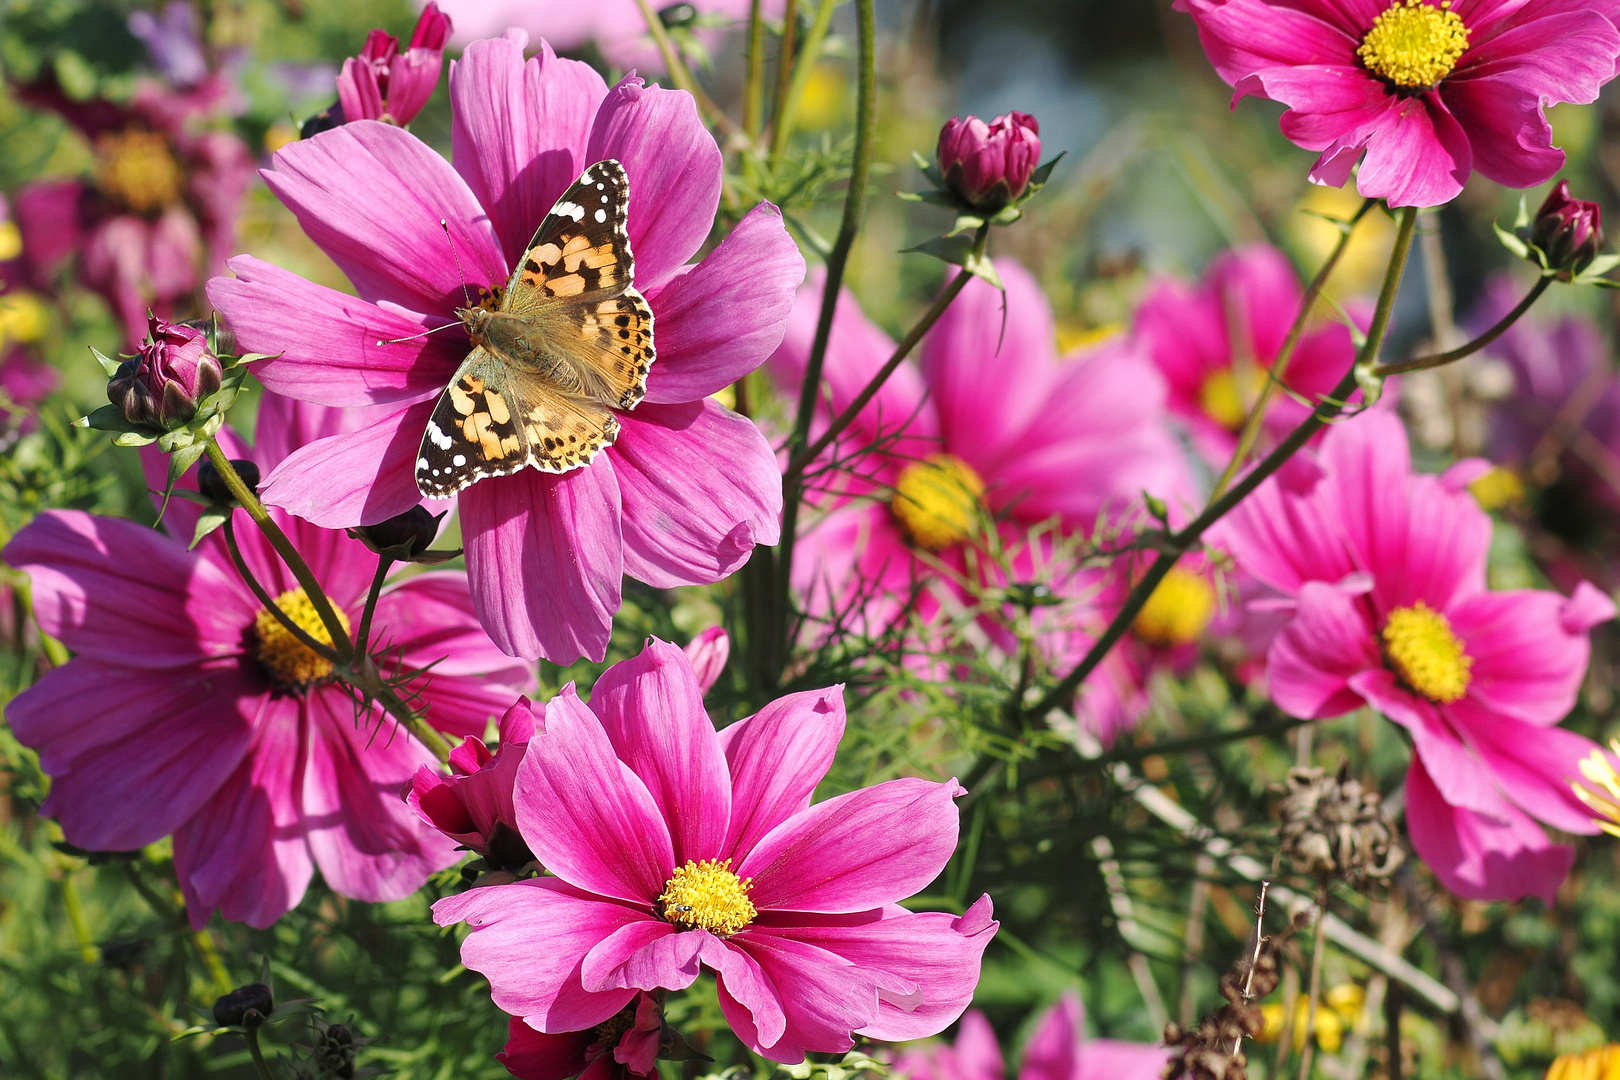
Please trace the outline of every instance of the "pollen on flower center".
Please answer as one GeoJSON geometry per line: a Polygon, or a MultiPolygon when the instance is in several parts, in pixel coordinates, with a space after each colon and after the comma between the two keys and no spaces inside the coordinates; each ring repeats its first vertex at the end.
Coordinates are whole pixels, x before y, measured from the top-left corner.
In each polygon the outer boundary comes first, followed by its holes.
{"type": "MultiPolygon", "coordinates": [[[[1579,762],[1579,770],[1590,786],[1575,782],[1570,783],[1574,793],[1600,816],[1594,819],[1594,824],[1612,835],[1620,836],[1620,773],[1616,769],[1612,758],[1599,749],[1593,749],[1586,758],[1579,762]]],[[[1611,740],[1610,748],[1615,755],[1620,755],[1620,739],[1611,740]]]]}
{"type": "MultiPolygon", "coordinates": [[[[277,683],[287,687],[302,687],[329,676],[333,665],[300,641],[267,609],[261,609],[255,617],[255,629],[258,642],[257,656],[277,683]]],[[[312,638],[325,645],[333,644],[331,637],[304,589],[299,586],[276,597],[276,606],[312,638]]],[[[350,623],[339,608],[335,613],[346,631],[350,623]]]]}
{"type": "Polygon", "coordinates": [[[1400,87],[1409,88],[1430,88],[1450,73],[1469,46],[1469,31],[1462,18],[1451,10],[1451,0],[1432,6],[1422,0],[1398,0],[1377,17],[1356,53],[1369,71],[1400,87]]]}
{"type": "Polygon", "coordinates": [[[1463,642],[1454,633],[1445,615],[1418,601],[1414,606],[1394,609],[1381,633],[1385,652],[1394,671],[1414,690],[1436,703],[1450,703],[1463,697],[1471,680],[1472,658],[1467,655],[1463,642]]]}
{"type": "Polygon", "coordinates": [[[636,1007],[634,1001],[632,1004],[598,1025],[593,1030],[596,1041],[604,1047],[615,1047],[624,1033],[634,1027],[636,1018],[636,1007]]]}
{"type": "Polygon", "coordinates": [[[1251,368],[1242,386],[1232,368],[1220,368],[1206,378],[1199,390],[1199,402],[1206,415],[1227,429],[1235,431],[1241,427],[1246,417],[1249,403],[1257,396],[1264,374],[1257,369],[1251,368]]]}
{"type": "Polygon", "coordinates": [[[1189,643],[1197,639],[1207,626],[1215,611],[1216,595],[1213,585],[1201,574],[1173,567],[1153,592],[1135,620],[1133,628],[1138,638],[1149,644],[1165,646],[1189,643]]]}
{"type": "Polygon", "coordinates": [[[979,501],[985,490],[984,482],[969,465],[952,455],[940,454],[907,466],[895,481],[891,510],[912,541],[927,551],[941,551],[970,537],[979,512],[979,501]]]}
{"type": "Polygon", "coordinates": [[[95,183],[100,192],[137,213],[149,213],[179,202],[183,191],[184,170],[172,153],[166,136],[148,131],[130,130],[119,133],[107,133],[98,138],[96,144],[95,183]]]}
{"type": "Polygon", "coordinates": [[[730,870],[730,859],[722,861],[707,859],[699,862],[689,860],[675,871],[658,900],[662,903],[664,917],[670,922],[694,928],[701,928],[722,936],[739,932],[756,917],[757,911],[747,896],[753,879],[742,879],[730,870]]]}

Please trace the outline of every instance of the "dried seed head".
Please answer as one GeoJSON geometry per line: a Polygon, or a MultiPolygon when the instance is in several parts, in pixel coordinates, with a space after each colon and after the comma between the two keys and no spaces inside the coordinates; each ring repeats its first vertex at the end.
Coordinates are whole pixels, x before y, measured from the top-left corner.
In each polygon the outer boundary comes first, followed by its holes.
{"type": "Polygon", "coordinates": [[[1329,776],[1320,768],[1290,770],[1278,812],[1282,822],[1278,858],[1286,857],[1296,872],[1322,881],[1388,877],[1405,857],[1396,833],[1377,792],[1367,790],[1342,766],[1336,776],[1329,776]]]}

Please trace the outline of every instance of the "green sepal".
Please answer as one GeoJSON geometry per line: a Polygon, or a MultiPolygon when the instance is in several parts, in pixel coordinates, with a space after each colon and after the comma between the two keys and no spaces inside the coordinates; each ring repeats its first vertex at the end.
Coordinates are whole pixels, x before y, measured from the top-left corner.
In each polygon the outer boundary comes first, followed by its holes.
{"type": "Polygon", "coordinates": [[[123,361],[109,358],[93,346],[90,346],[90,351],[109,377],[116,375],[123,361]]]}
{"type": "Polygon", "coordinates": [[[1572,280],[1571,284],[1593,285],[1606,288],[1618,288],[1620,284],[1605,277],[1608,272],[1620,264],[1620,255],[1612,254],[1598,255],[1583,271],[1572,280]]]}
{"type": "Polygon", "coordinates": [[[952,228],[946,235],[947,237],[956,235],[981,228],[987,223],[982,216],[966,213],[962,213],[957,215],[952,228]]]}
{"type": "Polygon", "coordinates": [[[1168,527],[1168,510],[1164,501],[1144,489],[1141,492],[1145,507],[1150,514],[1163,525],[1168,527]]]}
{"type": "Polygon", "coordinates": [[[1373,362],[1355,364],[1354,370],[1355,380],[1363,395],[1363,408],[1369,408],[1376,404],[1380,398],[1383,390],[1385,378],[1375,373],[1373,362]]]}
{"type": "MultiPolygon", "coordinates": [[[[194,443],[177,451],[170,456],[167,481],[154,527],[161,524],[171,497],[177,492],[175,486],[188,469],[202,456],[206,449],[204,443],[194,443]]],[[[197,495],[199,501],[205,501],[199,493],[184,493],[197,495]]]]}
{"type": "Polygon", "coordinates": [[[961,212],[962,204],[955,196],[942,189],[932,189],[920,192],[896,192],[897,196],[904,200],[914,202],[920,202],[950,210],[961,212]]]}
{"type": "Polygon", "coordinates": [[[1500,243],[1512,254],[1521,259],[1532,259],[1532,247],[1512,232],[1504,229],[1493,220],[1492,227],[1500,243]]]}
{"type": "Polygon", "coordinates": [[[168,497],[177,498],[205,507],[217,505],[211,500],[197,491],[181,488],[176,488],[168,493],[168,497]]]}
{"type": "Polygon", "coordinates": [[[1526,196],[1521,193],[1518,204],[1514,225],[1514,230],[1528,229],[1532,223],[1528,208],[1526,196]]]}
{"type": "Polygon", "coordinates": [[[1342,233],[1347,234],[1353,229],[1354,224],[1351,220],[1332,214],[1301,207],[1297,212],[1304,216],[1312,218],[1331,224],[1342,233]]]}
{"type": "Polygon", "coordinates": [[[912,156],[915,163],[924,176],[934,187],[942,189],[946,186],[944,178],[936,163],[925,157],[920,153],[914,150],[912,156]]]}
{"type": "Polygon", "coordinates": [[[991,224],[1000,225],[1009,225],[1020,219],[1023,215],[1022,210],[1016,204],[1004,208],[988,220],[991,224]]]}
{"type": "Polygon", "coordinates": [[[975,252],[974,238],[963,234],[954,234],[935,238],[911,248],[903,249],[905,253],[918,253],[927,254],[953,265],[961,266],[998,289],[1002,289],[1003,285],[989,258],[975,252]]]}
{"type": "Polygon", "coordinates": [[[203,511],[196,524],[194,535],[188,549],[193,550],[210,534],[224,525],[234,508],[211,505],[203,511]]]}

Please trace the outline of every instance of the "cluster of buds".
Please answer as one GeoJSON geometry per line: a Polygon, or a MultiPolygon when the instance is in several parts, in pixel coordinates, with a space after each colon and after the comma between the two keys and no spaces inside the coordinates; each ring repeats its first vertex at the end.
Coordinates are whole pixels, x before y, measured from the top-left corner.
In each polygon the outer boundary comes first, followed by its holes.
{"type": "Polygon", "coordinates": [[[1405,855],[1380,796],[1349,776],[1348,767],[1342,764],[1337,774],[1329,777],[1321,768],[1294,768],[1288,774],[1285,794],[1277,807],[1281,822],[1279,859],[1286,857],[1296,872],[1321,881],[1387,877],[1400,865],[1405,855]]]}
{"type": "Polygon", "coordinates": [[[1309,920],[1309,910],[1301,910],[1283,932],[1263,938],[1257,949],[1239,958],[1219,982],[1220,993],[1227,1003],[1205,1018],[1194,1028],[1185,1030],[1173,1022],[1166,1024],[1164,1042],[1176,1050],[1161,1073],[1162,1080],[1247,1080],[1247,1059],[1241,1048],[1244,1040],[1254,1040],[1265,1028],[1264,1012],[1255,1002],[1273,993],[1279,982],[1278,956],[1287,940],[1309,920]]]}

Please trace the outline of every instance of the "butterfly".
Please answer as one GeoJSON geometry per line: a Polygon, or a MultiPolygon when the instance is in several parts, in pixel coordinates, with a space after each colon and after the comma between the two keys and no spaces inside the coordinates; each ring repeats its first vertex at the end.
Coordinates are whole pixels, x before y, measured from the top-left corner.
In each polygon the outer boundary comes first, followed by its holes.
{"type": "Polygon", "coordinates": [[[556,475],[586,466],[616,438],[620,427],[613,410],[631,410],[642,400],[655,354],[651,308],[633,285],[633,259],[626,227],[629,186],[620,162],[609,158],[588,166],[546,215],[514,270],[496,310],[471,305],[455,310],[474,346],[435,405],[420,445],[414,474],[419,492],[429,498],[445,498],[483,479],[515,473],[529,466],[556,475]]]}

